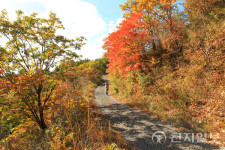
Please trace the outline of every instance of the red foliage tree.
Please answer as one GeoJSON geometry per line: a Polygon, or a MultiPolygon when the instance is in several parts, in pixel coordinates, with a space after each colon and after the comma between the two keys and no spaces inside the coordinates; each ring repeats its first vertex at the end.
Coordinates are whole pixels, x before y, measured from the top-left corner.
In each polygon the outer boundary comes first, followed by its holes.
{"type": "Polygon", "coordinates": [[[138,13],[132,13],[130,17],[126,17],[122,22],[117,28],[116,31],[112,32],[108,37],[105,43],[104,47],[108,50],[107,55],[109,59],[109,71],[113,71],[111,72],[118,71],[120,75],[121,74],[125,74],[126,75],[130,70],[137,69],[142,64],[143,60],[141,56],[145,50],[146,44],[147,30],[146,32],[147,26],[141,19],[142,19],[142,13],[140,12],[138,13]]]}

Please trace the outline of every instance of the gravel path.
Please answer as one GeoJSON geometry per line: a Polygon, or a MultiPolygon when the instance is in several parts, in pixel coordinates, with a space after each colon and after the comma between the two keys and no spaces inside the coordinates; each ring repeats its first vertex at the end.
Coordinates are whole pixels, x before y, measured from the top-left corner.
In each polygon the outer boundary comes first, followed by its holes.
{"type": "MultiPolygon", "coordinates": [[[[198,139],[193,138],[192,134],[179,131],[176,131],[173,127],[168,124],[163,123],[158,121],[143,114],[142,111],[129,108],[124,104],[122,104],[116,100],[111,96],[106,95],[104,83],[96,88],[95,92],[95,100],[99,108],[101,108],[102,112],[111,122],[112,127],[121,133],[128,142],[130,144],[138,150],[169,150],[167,149],[176,150],[182,150],[180,149],[189,150],[198,150],[213,149],[217,149],[224,150],[224,148],[214,147],[210,145],[202,144],[199,142],[197,142],[198,139]]],[[[108,80],[104,75],[103,77],[104,80],[108,80]]]]}

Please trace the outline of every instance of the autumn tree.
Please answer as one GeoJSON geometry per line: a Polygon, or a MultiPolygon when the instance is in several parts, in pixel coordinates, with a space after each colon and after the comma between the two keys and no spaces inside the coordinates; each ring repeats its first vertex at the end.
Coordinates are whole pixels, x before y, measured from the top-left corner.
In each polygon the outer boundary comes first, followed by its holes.
{"type": "Polygon", "coordinates": [[[101,75],[107,74],[106,73],[106,72],[108,61],[107,57],[103,57],[95,60],[91,60],[87,59],[81,60],[72,61],[63,59],[63,60],[60,61],[60,65],[56,67],[55,71],[54,71],[57,76],[59,77],[70,84],[71,84],[74,89],[78,86],[82,86],[85,83],[89,81],[90,81],[97,85],[97,84],[101,83],[101,75]]]}
{"type": "Polygon", "coordinates": [[[224,63],[223,57],[224,59],[224,52],[225,27],[224,22],[225,24],[225,7],[224,9],[225,2],[221,0],[211,0],[207,1],[201,0],[200,1],[194,0],[187,0],[185,3],[185,8],[189,22],[187,25],[188,39],[189,47],[191,51],[189,51],[189,52],[194,54],[199,52],[203,54],[203,65],[208,69],[217,69],[224,70],[220,67],[222,67],[224,63]]]}
{"type": "Polygon", "coordinates": [[[7,42],[5,46],[1,45],[0,50],[1,54],[1,74],[0,79],[1,95],[5,100],[3,103],[9,107],[14,108],[18,108],[24,114],[33,121],[35,121],[43,131],[47,128],[44,111],[48,109],[49,103],[53,100],[51,96],[57,85],[54,75],[51,73],[50,69],[57,65],[57,60],[63,57],[72,59],[79,56],[73,51],[76,49],[80,49],[85,39],[84,37],[79,37],[74,40],[70,39],[56,33],[64,28],[59,18],[57,18],[55,14],[51,12],[48,19],[37,17],[37,13],[34,13],[27,17],[21,10],[17,11],[17,19],[13,21],[10,21],[5,10],[2,10],[0,17],[0,34],[7,42]],[[3,93],[7,93],[4,97],[3,93]]]}
{"type": "Polygon", "coordinates": [[[164,1],[160,0],[156,1],[142,0],[144,1],[134,0],[129,0],[122,5],[121,4],[121,8],[124,12],[124,19],[115,32],[111,33],[106,40],[104,48],[108,50],[109,64],[109,70],[117,69],[121,75],[122,74],[134,69],[139,68],[143,72],[147,73],[151,71],[151,67],[156,65],[161,66],[165,64],[170,64],[176,66],[178,58],[182,53],[182,46],[181,42],[182,36],[182,30],[184,23],[182,19],[180,19],[178,15],[181,15],[178,10],[177,5],[175,0],[168,1],[164,1]]]}
{"type": "Polygon", "coordinates": [[[146,39],[147,34],[146,33],[146,24],[141,21],[142,17],[142,13],[135,13],[130,16],[131,17],[126,17],[113,33],[111,33],[106,40],[104,47],[107,51],[107,55],[109,59],[109,70],[114,71],[112,72],[118,71],[119,74],[126,74],[131,70],[135,69],[139,67],[143,61],[142,55],[146,49],[145,43],[146,44],[147,43],[145,39],[146,39]]]}
{"type": "MultiPolygon", "coordinates": [[[[148,26],[147,30],[148,32],[148,45],[150,45],[151,49],[151,55],[157,59],[158,59],[158,62],[162,62],[162,55],[166,54],[169,58],[172,61],[178,57],[182,54],[182,45],[181,47],[182,32],[184,25],[184,18],[180,17],[175,17],[179,14],[180,16],[183,15],[179,10],[177,0],[155,0],[157,1],[149,0],[129,0],[120,6],[123,11],[124,11],[124,16],[129,16],[133,13],[141,12],[143,13],[142,17],[142,21],[145,22],[148,26]]],[[[172,65],[177,62],[171,62],[173,64],[172,65]]]]}

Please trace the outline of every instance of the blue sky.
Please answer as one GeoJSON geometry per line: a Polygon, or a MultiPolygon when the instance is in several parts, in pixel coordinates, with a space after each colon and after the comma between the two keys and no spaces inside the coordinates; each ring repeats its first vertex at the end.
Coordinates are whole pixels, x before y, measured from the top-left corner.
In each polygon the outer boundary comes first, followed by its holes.
{"type": "Polygon", "coordinates": [[[126,0],[84,0],[82,1],[88,2],[96,6],[98,10],[100,15],[104,18],[105,21],[109,23],[112,20],[116,20],[119,18],[117,17],[122,17],[122,12],[120,8],[119,9],[119,5],[126,2],[126,0]]]}
{"type": "MultiPolygon", "coordinates": [[[[56,13],[63,23],[66,29],[63,31],[58,32],[70,38],[74,38],[77,36],[85,36],[88,40],[86,45],[79,51],[77,51],[78,54],[83,55],[83,58],[87,58],[92,59],[101,58],[105,51],[101,48],[103,44],[103,40],[107,35],[108,33],[112,32],[115,27],[122,21],[123,14],[119,7],[119,4],[123,4],[126,0],[4,0],[6,1],[1,1],[0,10],[5,9],[8,11],[10,19],[15,19],[16,15],[15,16],[15,11],[20,9],[24,11],[26,15],[28,15],[34,12],[38,13],[40,17],[43,17],[47,18],[50,11],[56,13]]],[[[0,41],[1,44],[4,41],[0,41]]]]}

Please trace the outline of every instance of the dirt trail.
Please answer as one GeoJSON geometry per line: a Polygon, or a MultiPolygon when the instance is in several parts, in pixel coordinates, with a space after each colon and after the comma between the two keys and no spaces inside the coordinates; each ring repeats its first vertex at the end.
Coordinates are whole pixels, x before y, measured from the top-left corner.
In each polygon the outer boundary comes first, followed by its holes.
{"type": "MultiPolygon", "coordinates": [[[[128,142],[130,144],[138,150],[167,150],[169,149],[174,150],[178,150],[182,149],[187,150],[194,150],[217,149],[224,150],[224,148],[214,147],[210,145],[202,144],[196,141],[199,139],[193,139],[191,134],[179,131],[176,131],[173,127],[168,124],[163,123],[158,121],[143,114],[142,111],[129,108],[125,105],[120,103],[111,96],[106,95],[104,83],[102,85],[97,87],[95,91],[95,100],[97,104],[101,109],[103,114],[111,121],[112,127],[119,131],[124,137],[128,142]],[[174,138],[175,135],[178,138],[174,138]]],[[[104,80],[108,80],[104,75],[103,77],[104,80]]]]}

